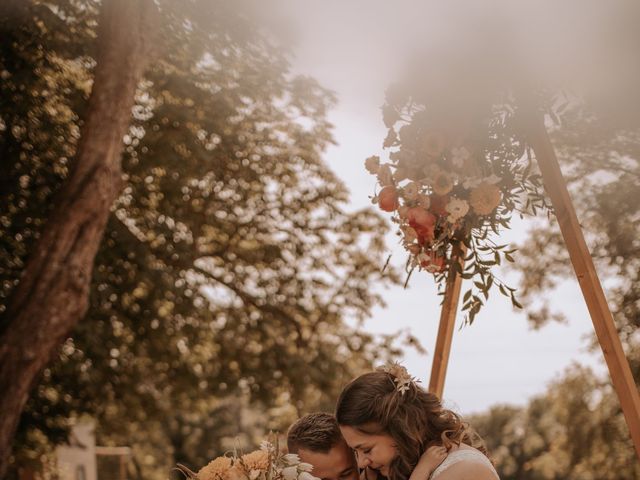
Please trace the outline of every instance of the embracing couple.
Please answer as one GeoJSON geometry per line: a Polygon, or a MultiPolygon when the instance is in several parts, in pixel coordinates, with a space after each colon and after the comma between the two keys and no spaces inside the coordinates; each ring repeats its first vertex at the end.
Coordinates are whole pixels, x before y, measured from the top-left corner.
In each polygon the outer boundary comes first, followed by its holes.
{"type": "Polygon", "coordinates": [[[483,447],[476,448],[472,446],[478,438],[455,413],[442,407],[440,400],[417,385],[404,368],[396,364],[383,370],[367,373],[355,379],[344,388],[337,402],[335,416],[325,413],[314,413],[301,418],[290,427],[287,438],[289,452],[298,454],[301,460],[313,466],[312,474],[322,480],[465,480],[495,480],[499,478],[483,447]]]}

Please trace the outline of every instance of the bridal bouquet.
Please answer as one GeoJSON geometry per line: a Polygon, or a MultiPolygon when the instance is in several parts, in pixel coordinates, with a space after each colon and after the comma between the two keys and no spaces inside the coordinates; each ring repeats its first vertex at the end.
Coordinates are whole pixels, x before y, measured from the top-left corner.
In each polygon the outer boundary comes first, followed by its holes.
{"type": "Polygon", "coordinates": [[[270,442],[266,441],[261,444],[261,449],[242,455],[235,453],[233,455],[217,457],[208,464],[195,473],[182,465],[178,465],[178,469],[190,479],[195,480],[319,480],[311,474],[312,465],[302,462],[296,454],[284,454],[280,452],[277,446],[270,442]]]}

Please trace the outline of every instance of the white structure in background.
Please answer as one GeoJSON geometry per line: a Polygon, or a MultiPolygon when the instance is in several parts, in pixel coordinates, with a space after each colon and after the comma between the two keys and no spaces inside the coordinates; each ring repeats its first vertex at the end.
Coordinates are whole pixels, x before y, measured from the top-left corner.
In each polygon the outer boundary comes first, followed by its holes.
{"type": "Polygon", "coordinates": [[[74,426],[69,437],[69,444],[57,447],[56,452],[60,480],[97,480],[97,473],[96,450],[94,430],[94,424],[91,422],[82,422],[74,426]]]}
{"type": "Polygon", "coordinates": [[[117,480],[127,480],[127,468],[131,455],[131,448],[125,447],[96,446],[94,433],[95,425],[92,421],[83,420],[73,427],[69,437],[69,444],[56,447],[56,455],[59,480],[98,480],[102,477],[117,480]],[[101,462],[101,475],[98,474],[97,461],[98,456],[111,457],[107,464],[101,462]]]}

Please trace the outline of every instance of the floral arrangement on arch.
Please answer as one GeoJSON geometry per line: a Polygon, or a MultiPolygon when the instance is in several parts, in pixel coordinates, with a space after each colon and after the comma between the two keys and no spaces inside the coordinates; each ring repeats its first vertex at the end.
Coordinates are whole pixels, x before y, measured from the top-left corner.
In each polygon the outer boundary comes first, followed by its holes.
{"type": "Polygon", "coordinates": [[[235,452],[231,455],[220,456],[210,462],[196,473],[180,464],[176,467],[189,479],[196,480],[319,480],[311,474],[312,465],[302,462],[297,454],[285,454],[280,451],[277,442],[263,441],[259,450],[242,455],[235,452]]]}
{"type": "Polygon", "coordinates": [[[473,108],[449,109],[442,98],[432,97],[433,109],[427,96],[410,96],[396,86],[388,90],[382,116],[389,132],[383,146],[388,152],[388,161],[383,161],[377,156],[366,158],[365,169],[377,178],[376,190],[372,200],[381,209],[392,214],[391,220],[397,225],[401,243],[409,254],[407,265],[407,282],[415,268],[434,274],[441,295],[450,271],[461,274],[463,278],[474,279],[473,286],[464,294],[462,310],[467,312],[467,320],[470,324],[488,297],[489,290],[496,284],[503,295],[510,297],[514,306],[521,308],[515,296],[515,289],[507,285],[492,273],[491,267],[501,263],[501,259],[513,262],[513,251],[493,241],[502,228],[508,228],[513,213],[534,213],[550,208],[542,192],[541,176],[532,167],[531,156],[523,134],[518,129],[517,110],[512,101],[504,100],[473,104],[473,108]],[[464,261],[452,261],[453,257],[465,252],[464,261]]]}

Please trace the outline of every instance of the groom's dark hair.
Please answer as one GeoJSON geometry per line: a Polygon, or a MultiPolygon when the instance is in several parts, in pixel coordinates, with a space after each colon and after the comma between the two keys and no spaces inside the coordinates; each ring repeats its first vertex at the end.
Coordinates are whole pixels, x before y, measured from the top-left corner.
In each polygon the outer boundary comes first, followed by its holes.
{"type": "Polygon", "coordinates": [[[289,453],[297,453],[300,449],[304,449],[321,453],[326,453],[343,439],[337,422],[334,416],[327,413],[320,412],[306,415],[299,419],[289,428],[287,436],[287,444],[289,453]]]}

